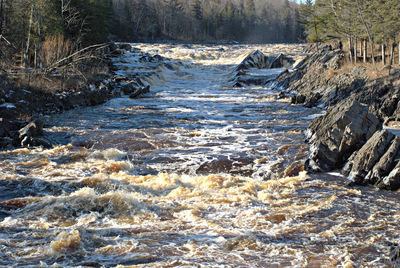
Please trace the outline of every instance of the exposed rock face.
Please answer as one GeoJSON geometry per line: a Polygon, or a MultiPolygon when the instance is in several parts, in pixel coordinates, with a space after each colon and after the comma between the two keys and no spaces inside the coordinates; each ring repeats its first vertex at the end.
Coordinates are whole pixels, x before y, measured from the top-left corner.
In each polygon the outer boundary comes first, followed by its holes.
{"type": "Polygon", "coordinates": [[[271,58],[270,56],[270,63],[269,68],[289,68],[293,65],[295,61],[291,58],[283,54],[281,54],[274,58],[271,58]]]}
{"type": "Polygon", "coordinates": [[[255,68],[259,69],[268,68],[269,64],[268,57],[266,57],[260,50],[256,50],[252,52],[232,71],[235,72],[239,72],[240,70],[247,69],[255,68]]]}
{"type": "Polygon", "coordinates": [[[290,68],[294,62],[293,59],[285,55],[281,54],[277,56],[267,56],[263,54],[260,50],[255,50],[246,57],[233,71],[234,77],[229,81],[233,82],[233,87],[241,87],[245,85],[264,85],[269,82],[275,79],[278,74],[273,74],[249,73],[248,70],[261,69],[284,68],[290,68]]]}
{"type": "Polygon", "coordinates": [[[376,132],[365,144],[361,149],[353,153],[348,162],[344,168],[344,173],[350,176],[351,179],[357,184],[373,184],[383,189],[396,190],[400,187],[400,165],[399,161],[400,151],[400,138],[396,136],[387,130],[382,130],[376,132]]]}
{"type": "Polygon", "coordinates": [[[293,59],[283,54],[276,56],[267,56],[259,50],[255,50],[248,55],[233,71],[238,73],[240,70],[256,68],[257,69],[261,69],[282,68],[287,68],[291,67],[294,62],[293,59]]]}
{"type": "Polygon", "coordinates": [[[383,189],[396,190],[400,188],[400,138],[393,134],[388,130],[382,130],[382,123],[396,126],[400,126],[400,68],[395,68],[388,71],[388,75],[378,79],[370,80],[365,74],[365,67],[355,66],[350,69],[342,68],[344,55],[341,50],[333,50],[328,46],[312,54],[299,64],[294,72],[286,72],[281,74],[274,83],[274,86],[297,91],[298,94],[292,97],[292,104],[301,104],[307,107],[321,105],[328,108],[325,116],[313,120],[308,133],[311,144],[311,152],[306,162],[306,168],[316,171],[325,171],[341,169],[346,164],[342,171],[352,179],[355,184],[371,184],[383,189]]]}
{"type": "Polygon", "coordinates": [[[306,168],[317,171],[327,171],[337,169],[341,167],[352,153],[360,148],[375,132],[381,128],[381,122],[373,115],[368,112],[368,107],[350,99],[351,100],[345,100],[329,109],[326,114],[313,120],[310,126],[309,138],[312,145],[310,155],[306,162],[306,168]]]}
{"type": "Polygon", "coordinates": [[[343,65],[344,53],[340,50],[333,50],[328,46],[309,56],[297,65],[295,71],[283,73],[279,76],[275,82],[275,87],[294,90],[306,98],[303,102],[293,102],[297,104],[308,104],[305,106],[310,107],[322,104],[325,106],[333,105],[348,97],[361,89],[366,84],[367,78],[365,74],[365,70],[360,67],[354,67],[352,71],[347,73],[339,73],[338,69],[343,65]]]}

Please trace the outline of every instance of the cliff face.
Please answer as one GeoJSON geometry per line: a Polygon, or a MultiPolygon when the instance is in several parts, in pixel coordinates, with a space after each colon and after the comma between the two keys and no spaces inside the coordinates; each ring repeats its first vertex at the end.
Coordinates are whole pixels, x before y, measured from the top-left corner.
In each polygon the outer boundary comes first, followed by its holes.
{"type": "Polygon", "coordinates": [[[308,107],[318,106],[327,108],[326,114],[313,120],[308,131],[308,140],[311,144],[312,149],[305,166],[310,170],[319,171],[339,170],[348,176],[355,184],[372,184],[383,189],[396,190],[400,188],[400,148],[396,131],[392,129],[381,130],[388,126],[397,125],[400,118],[400,106],[398,102],[400,98],[400,69],[391,69],[387,75],[377,79],[369,79],[364,66],[355,66],[344,72],[342,67],[345,63],[343,51],[339,50],[333,50],[327,46],[320,51],[309,56],[299,65],[295,71],[283,73],[275,82],[275,86],[297,92],[292,99],[292,104],[302,104],[308,107]]]}

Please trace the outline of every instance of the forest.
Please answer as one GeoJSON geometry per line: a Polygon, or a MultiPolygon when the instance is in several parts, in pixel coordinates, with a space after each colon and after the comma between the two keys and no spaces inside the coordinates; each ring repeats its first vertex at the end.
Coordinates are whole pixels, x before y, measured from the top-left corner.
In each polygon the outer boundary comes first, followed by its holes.
{"type": "Polygon", "coordinates": [[[118,39],[129,40],[142,40],[147,41],[156,39],[198,41],[232,40],[242,42],[259,42],[266,43],[289,42],[300,42],[303,38],[304,28],[298,22],[300,18],[299,7],[296,3],[284,0],[167,0],[112,0],[114,14],[112,32],[118,39]]]}
{"type": "Polygon", "coordinates": [[[1,63],[7,61],[12,64],[20,66],[43,67],[50,66],[62,59],[86,47],[96,44],[100,44],[110,40],[135,42],[140,41],[150,42],[154,41],[169,40],[192,42],[204,42],[227,41],[272,43],[281,42],[298,42],[304,39],[304,27],[298,23],[300,16],[300,8],[297,3],[285,0],[104,0],[0,0],[0,51],[1,63]]]}
{"type": "Polygon", "coordinates": [[[396,0],[306,0],[301,8],[302,22],[306,27],[307,39],[313,42],[324,42],[332,40],[341,40],[346,43],[346,49],[349,53],[350,61],[357,62],[357,60],[368,61],[375,63],[378,59],[384,64],[393,64],[396,58],[395,51],[397,46],[399,63],[400,63],[400,51],[399,47],[400,35],[400,1],[396,0]]]}

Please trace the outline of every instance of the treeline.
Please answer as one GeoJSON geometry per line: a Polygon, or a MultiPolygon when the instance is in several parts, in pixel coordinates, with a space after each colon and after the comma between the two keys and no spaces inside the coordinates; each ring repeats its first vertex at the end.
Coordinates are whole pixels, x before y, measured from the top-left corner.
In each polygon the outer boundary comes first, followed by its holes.
{"type": "Polygon", "coordinates": [[[111,40],[132,41],[176,40],[183,41],[208,41],[231,40],[242,42],[300,42],[304,37],[304,27],[297,22],[300,18],[300,10],[299,5],[288,0],[0,0],[0,63],[7,61],[11,64],[29,67],[46,67],[56,63],[61,59],[73,54],[86,47],[111,40]]]}
{"type": "MultiPolygon", "coordinates": [[[[400,0],[395,0],[306,0],[301,8],[302,12],[302,21],[306,26],[308,39],[314,42],[318,42],[335,39],[339,40],[346,41],[349,51],[349,56],[351,61],[356,62],[360,55],[364,62],[369,58],[374,64],[377,59],[376,54],[376,46],[380,45],[381,51],[380,51],[382,62],[393,63],[395,58],[395,47],[399,46],[400,36],[400,0]]],[[[399,51],[399,62],[400,60],[400,49],[399,51]]]]}
{"type": "Polygon", "coordinates": [[[233,40],[241,42],[298,42],[304,39],[304,27],[298,23],[301,14],[297,3],[286,0],[112,0],[114,14],[113,18],[112,31],[114,37],[120,40],[138,40],[147,41],[163,39],[171,39],[193,41],[233,40]]]}
{"type": "Polygon", "coordinates": [[[19,64],[27,66],[37,66],[49,65],[64,57],[90,45],[107,41],[109,33],[109,27],[112,17],[112,5],[111,0],[6,0],[0,0],[0,57],[2,61],[9,60],[15,61],[19,64]]]}

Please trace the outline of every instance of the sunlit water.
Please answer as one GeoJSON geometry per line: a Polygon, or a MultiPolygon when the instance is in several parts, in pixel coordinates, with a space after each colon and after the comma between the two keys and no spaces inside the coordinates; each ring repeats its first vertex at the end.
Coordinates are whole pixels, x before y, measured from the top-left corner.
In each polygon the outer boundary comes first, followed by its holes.
{"type": "MultiPolygon", "coordinates": [[[[116,98],[103,105],[80,109],[49,117],[47,131],[64,145],[51,149],[19,149],[0,152],[0,266],[113,266],[174,267],[179,266],[238,267],[385,267],[389,265],[389,242],[396,242],[399,236],[399,194],[380,191],[370,188],[350,188],[344,178],[328,174],[311,175],[303,172],[301,164],[309,151],[302,134],[311,119],[320,114],[320,110],[291,106],[288,99],[277,99],[277,89],[257,87],[232,88],[230,71],[250,52],[258,48],[267,54],[284,52],[294,57],[301,56],[301,48],[294,46],[245,46],[153,45],[133,44],[136,50],[115,60],[120,69],[118,76],[142,76],[151,86],[151,92],[141,99],[116,98]],[[149,63],[139,61],[144,52],[165,57],[165,61],[149,63]]],[[[282,70],[270,70],[276,74],[282,70]]]]}

